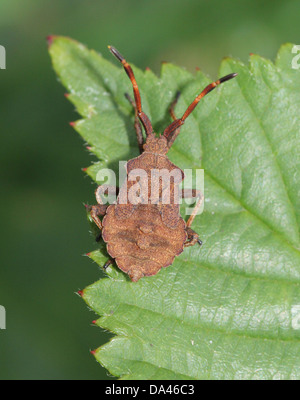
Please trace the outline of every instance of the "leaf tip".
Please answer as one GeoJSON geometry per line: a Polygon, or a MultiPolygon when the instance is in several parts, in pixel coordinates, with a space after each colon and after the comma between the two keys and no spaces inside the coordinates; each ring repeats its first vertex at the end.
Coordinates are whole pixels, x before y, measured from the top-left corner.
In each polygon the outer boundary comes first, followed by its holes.
{"type": "Polygon", "coordinates": [[[78,290],[77,293],[81,298],[83,295],[83,290],[78,290]]]}
{"type": "Polygon", "coordinates": [[[56,35],[49,35],[46,37],[47,45],[48,43],[48,48],[50,48],[53,43],[54,38],[55,40],[56,35]]]}

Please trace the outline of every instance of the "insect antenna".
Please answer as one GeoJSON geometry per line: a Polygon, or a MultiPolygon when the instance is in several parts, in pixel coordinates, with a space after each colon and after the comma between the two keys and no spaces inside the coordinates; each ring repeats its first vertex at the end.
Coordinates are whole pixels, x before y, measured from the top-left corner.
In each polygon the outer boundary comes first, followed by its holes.
{"type": "Polygon", "coordinates": [[[136,107],[138,116],[144,127],[147,136],[152,135],[153,135],[153,129],[150,121],[146,114],[142,111],[141,100],[141,98],[137,83],[133,72],[131,67],[120,53],[112,46],[108,46],[108,47],[110,51],[122,64],[132,84],[136,107]]]}
{"type": "MultiPolygon", "coordinates": [[[[168,140],[172,140],[172,144],[175,139],[176,138],[172,137],[172,133],[181,126],[185,122],[186,118],[190,115],[197,105],[200,100],[207,94],[214,89],[219,85],[224,82],[229,80],[237,76],[237,73],[232,73],[230,74],[225,76],[221,78],[216,81],[211,83],[207,86],[205,88],[194,100],[189,106],[181,118],[174,120],[165,130],[163,134],[168,140]]],[[[179,133],[178,129],[177,132],[176,137],[179,133]]]]}

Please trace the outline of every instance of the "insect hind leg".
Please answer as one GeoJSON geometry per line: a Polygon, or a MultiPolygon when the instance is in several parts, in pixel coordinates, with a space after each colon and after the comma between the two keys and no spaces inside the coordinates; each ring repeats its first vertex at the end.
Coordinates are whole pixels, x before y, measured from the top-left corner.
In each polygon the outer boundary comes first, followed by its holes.
{"type": "Polygon", "coordinates": [[[188,236],[187,240],[184,244],[184,247],[194,246],[197,242],[200,246],[202,245],[202,241],[200,240],[199,236],[195,231],[188,227],[187,226],[186,231],[188,236]]]}
{"type": "Polygon", "coordinates": [[[182,190],[181,194],[182,198],[198,198],[198,200],[194,209],[187,222],[187,226],[186,230],[188,235],[188,238],[185,244],[185,247],[192,246],[196,244],[197,242],[201,247],[202,243],[202,242],[197,233],[193,230],[190,227],[202,204],[204,200],[204,198],[203,194],[200,190],[194,189],[190,189],[186,190],[182,190]]]}

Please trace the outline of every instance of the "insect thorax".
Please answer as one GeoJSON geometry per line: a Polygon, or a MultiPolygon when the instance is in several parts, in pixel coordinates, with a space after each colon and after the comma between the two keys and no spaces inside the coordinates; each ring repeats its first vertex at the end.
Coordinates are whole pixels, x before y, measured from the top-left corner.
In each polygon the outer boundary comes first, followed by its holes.
{"type": "Polygon", "coordinates": [[[167,139],[163,136],[156,137],[153,135],[147,137],[145,144],[143,146],[144,151],[153,153],[165,155],[168,151],[169,149],[167,143],[167,139]]]}

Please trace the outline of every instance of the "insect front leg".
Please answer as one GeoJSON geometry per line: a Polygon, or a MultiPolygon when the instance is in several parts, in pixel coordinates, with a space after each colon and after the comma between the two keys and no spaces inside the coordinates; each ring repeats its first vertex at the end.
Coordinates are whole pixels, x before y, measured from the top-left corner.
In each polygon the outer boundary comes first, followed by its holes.
{"type": "Polygon", "coordinates": [[[140,123],[139,120],[138,113],[136,105],[127,92],[126,94],[125,92],[125,96],[127,100],[131,103],[135,111],[135,116],[134,127],[136,131],[136,133],[140,154],[143,152],[143,148],[144,140],[142,132],[142,128],[140,123]]]}
{"type": "Polygon", "coordinates": [[[187,222],[187,227],[190,227],[202,204],[204,200],[204,196],[202,192],[200,190],[194,189],[183,189],[181,193],[182,198],[198,198],[198,200],[195,207],[194,208],[192,213],[189,218],[187,222]]]}
{"type": "MultiPolygon", "coordinates": [[[[168,143],[168,147],[170,148],[179,134],[180,133],[180,129],[181,127],[176,128],[174,131],[170,130],[167,135],[168,143]]],[[[171,104],[170,109],[169,107],[169,112],[174,122],[177,119],[175,114],[174,109],[177,103],[181,93],[178,91],[176,94],[174,101],[171,104]]]]}
{"type": "Polygon", "coordinates": [[[198,198],[198,200],[194,209],[187,222],[187,229],[186,229],[188,236],[187,242],[185,244],[186,248],[188,246],[192,246],[197,243],[201,245],[202,245],[202,241],[199,238],[198,234],[190,228],[190,227],[202,204],[204,199],[203,193],[199,190],[195,189],[183,189],[181,193],[182,198],[198,198]]]}

